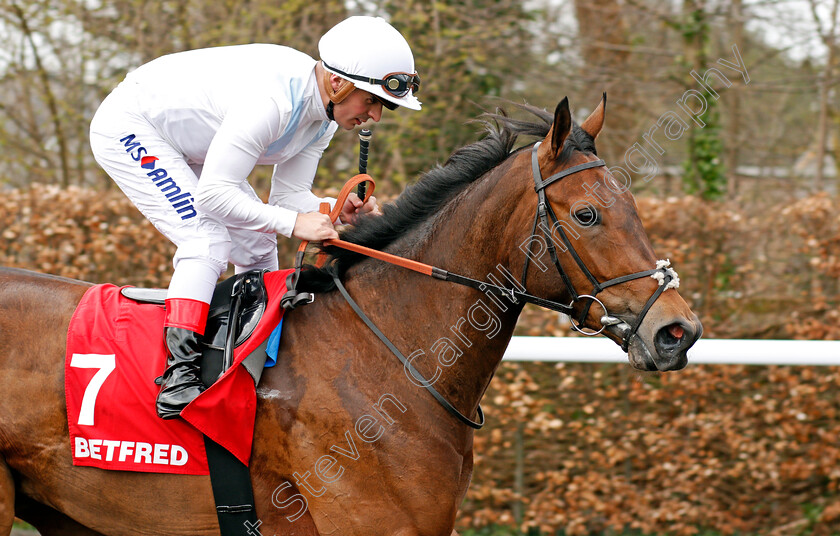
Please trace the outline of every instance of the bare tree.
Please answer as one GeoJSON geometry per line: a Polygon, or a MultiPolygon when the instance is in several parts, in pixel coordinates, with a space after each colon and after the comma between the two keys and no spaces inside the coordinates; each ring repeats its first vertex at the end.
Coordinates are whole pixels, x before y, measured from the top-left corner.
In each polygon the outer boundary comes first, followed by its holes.
{"type": "Polygon", "coordinates": [[[831,0],[830,14],[827,20],[819,13],[817,0],[809,0],[809,4],[816,27],[817,34],[827,50],[827,56],[824,69],[821,75],[819,83],[819,107],[818,124],[816,136],[816,168],[813,187],[815,191],[821,191],[824,187],[824,165],[828,141],[828,129],[829,117],[832,112],[830,106],[831,88],[835,84],[834,75],[837,57],[838,6],[840,8],[840,0],[831,0]]]}
{"type": "Polygon", "coordinates": [[[611,136],[602,144],[604,153],[608,158],[615,159],[620,158],[624,150],[632,144],[631,139],[637,135],[635,125],[636,107],[634,89],[638,85],[633,83],[635,75],[628,66],[633,50],[625,14],[626,7],[623,2],[617,2],[613,0],[574,0],[574,8],[578,26],[578,43],[584,61],[579,75],[593,86],[607,92],[609,96],[609,125],[611,136]]]}

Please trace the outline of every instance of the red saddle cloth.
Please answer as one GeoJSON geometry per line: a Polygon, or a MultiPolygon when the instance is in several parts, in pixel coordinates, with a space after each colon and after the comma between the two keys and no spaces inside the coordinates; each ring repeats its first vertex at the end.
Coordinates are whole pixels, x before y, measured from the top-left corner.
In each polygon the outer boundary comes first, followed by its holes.
{"type": "Polygon", "coordinates": [[[138,303],[121,295],[119,287],[107,284],[94,286],[85,293],[70,322],[65,363],[65,388],[69,429],[74,465],[91,466],[105,469],[178,474],[209,474],[202,433],[249,465],[256,409],[255,382],[241,364],[242,360],[267,339],[282,317],[281,299],[286,290],[286,279],[292,269],[266,273],[264,278],[268,297],[266,310],[250,338],[234,350],[234,366],[181,412],[182,419],[162,420],[155,414],[155,399],[160,389],[153,381],[165,370],[166,352],[163,340],[164,306],[138,303]]]}

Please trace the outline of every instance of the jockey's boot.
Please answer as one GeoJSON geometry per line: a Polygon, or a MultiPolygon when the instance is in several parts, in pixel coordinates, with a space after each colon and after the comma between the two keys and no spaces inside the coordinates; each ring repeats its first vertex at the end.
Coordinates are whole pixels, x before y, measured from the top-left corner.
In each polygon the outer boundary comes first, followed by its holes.
{"type": "Polygon", "coordinates": [[[163,419],[172,419],[178,417],[184,408],[205,389],[200,372],[201,349],[199,340],[204,331],[209,305],[199,301],[183,299],[166,299],[167,313],[164,330],[164,336],[167,349],[167,367],[162,376],[162,385],[156,401],[156,408],[158,416],[163,419]]]}

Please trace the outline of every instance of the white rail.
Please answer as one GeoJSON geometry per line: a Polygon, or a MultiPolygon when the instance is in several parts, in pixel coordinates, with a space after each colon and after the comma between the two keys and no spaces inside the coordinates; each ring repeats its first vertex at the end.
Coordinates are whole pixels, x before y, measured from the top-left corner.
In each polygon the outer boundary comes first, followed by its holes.
{"type": "MultiPolygon", "coordinates": [[[[689,364],[804,365],[840,365],[840,341],[774,340],[702,339],[688,352],[689,364]]],[[[510,361],[573,362],[604,363],[627,363],[627,357],[615,343],[603,337],[529,337],[513,337],[503,359],[510,361]]]]}

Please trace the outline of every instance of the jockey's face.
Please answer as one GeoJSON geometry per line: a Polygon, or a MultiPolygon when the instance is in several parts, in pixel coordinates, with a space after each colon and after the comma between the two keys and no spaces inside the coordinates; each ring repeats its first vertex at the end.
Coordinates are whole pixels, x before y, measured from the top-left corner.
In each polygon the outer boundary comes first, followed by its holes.
{"type": "Polygon", "coordinates": [[[355,127],[363,124],[370,119],[377,123],[381,118],[383,106],[381,102],[370,93],[360,89],[355,89],[340,103],[335,105],[333,110],[335,121],[339,126],[347,130],[351,130],[355,127]]]}

